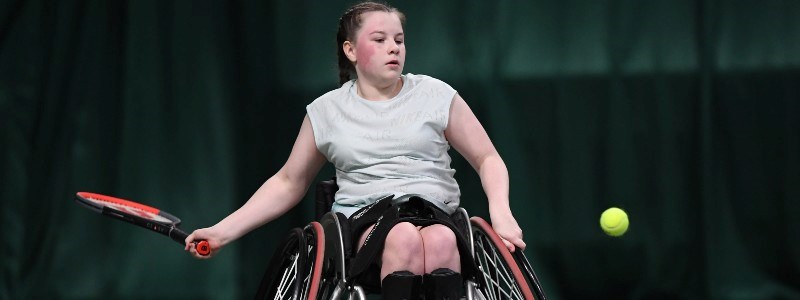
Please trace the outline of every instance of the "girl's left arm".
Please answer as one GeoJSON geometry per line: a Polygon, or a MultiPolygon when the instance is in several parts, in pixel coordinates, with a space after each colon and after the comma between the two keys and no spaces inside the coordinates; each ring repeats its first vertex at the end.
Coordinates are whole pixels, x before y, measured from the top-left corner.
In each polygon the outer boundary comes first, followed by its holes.
{"type": "Polygon", "coordinates": [[[524,250],[525,246],[521,229],[512,214],[509,204],[509,178],[507,169],[505,164],[492,143],[485,130],[472,111],[460,95],[456,94],[451,105],[449,119],[445,135],[450,144],[467,160],[480,176],[483,188],[488,198],[490,215],[493,228],[512,252],[518,247],[524,250]]]}

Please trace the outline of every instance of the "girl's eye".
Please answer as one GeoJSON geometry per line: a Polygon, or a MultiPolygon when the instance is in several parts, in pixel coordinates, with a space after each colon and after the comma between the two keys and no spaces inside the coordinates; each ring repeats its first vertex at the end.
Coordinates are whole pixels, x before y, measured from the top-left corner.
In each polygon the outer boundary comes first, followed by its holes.
{"type": "Polygon", "coordinates": [[[404,41],[402,40],[397,40],[396,43],[399,44],[403,44],[404,41]]]}
{"type": "Polygon", "coordinates": [[[375,39],[376,42],[380,43],[384,42],[384,39],[375,39]]]}

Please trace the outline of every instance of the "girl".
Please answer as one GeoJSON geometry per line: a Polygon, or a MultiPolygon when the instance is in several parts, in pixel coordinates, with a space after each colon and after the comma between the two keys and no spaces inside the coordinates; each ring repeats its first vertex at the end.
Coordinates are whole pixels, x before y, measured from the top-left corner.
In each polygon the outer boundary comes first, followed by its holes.
{"type": "Polygon", "coordinates": [[[448,222],[398,222],[379,239],[373,238],[369,246],[364,246],[381,211],[365,213],[372,208],[401,207],[411,202],[424,203],[425,209],[451,214],[459,207],[460,192],[450,167],[450,158],[447,152],[451,144],[478,173],[489,202],[489,209],[494,229],[512,252],[516,248],[524,249],[522,232],[509,209],[507,169],[482,126],[461,96],[446,83],[424,75],[402,74],[406,53],[404,41],[404,15],[393,7],[373,2],[358,3],[342,15],[337,34],[340,87],[323,95],[310,104],[287,163],[273,176],[267,180],[243,206],[213,226],[196,230],[186,239],[186,250],[201,260],[209,257],[199,256],[189,244],[197,239],[207,239],[214,254],[224,246],[250,231],[278,217],[297,204],[326,160],[334,164],[339,188],[332,211],[344,214],[361,226],[355,236],[360,236],[357,255],[377,250],[376,259],[367,262],[378,267],[384,299],[413,299],[419,297],[419,289],[424,278],[427,299],[460,298],[461,288],[432,287],[436,283],[460,281],[461,263],[456,235],[446,224],[448,222]],[[376,246],[374,240],[384,241],[376,246]]]}

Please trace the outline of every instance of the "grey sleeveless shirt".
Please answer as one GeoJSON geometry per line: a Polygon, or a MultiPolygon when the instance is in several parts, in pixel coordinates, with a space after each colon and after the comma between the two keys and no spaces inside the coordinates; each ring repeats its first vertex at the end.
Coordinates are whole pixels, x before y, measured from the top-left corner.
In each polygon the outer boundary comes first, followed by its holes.
{"type": "Polygon", "coordinates": [[[340,87],[321,96],[307,106],[307,113],[312,125],[316,145],[319,151],[335,166],[338,188],[332,210],[348,216],[360,208],[387,196],[394,195],[395,201],[402,202],[413,196],[419,196],[432,202],[449,214],[458,209],[460,194],[459,186],[454,178],[455,170],[450,167],[449,144],[443,135],[448,123],[450,107],[456,91],[447,84],[437,79],[423,75],[406,74],[402,76],[403,86],[399,94],[392,99],[380,101],[372,101],[361,98],[356,91],[355,80],[351,80],[340,87]]]}

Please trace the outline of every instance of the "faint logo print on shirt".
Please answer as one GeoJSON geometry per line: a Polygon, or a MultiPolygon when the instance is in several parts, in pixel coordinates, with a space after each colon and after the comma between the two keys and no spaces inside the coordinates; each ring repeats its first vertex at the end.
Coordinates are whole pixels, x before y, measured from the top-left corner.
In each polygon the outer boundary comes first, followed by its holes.
{"type": "Polygon", "coordinates": [[[373,142],[391,140],[393,140],[391,135],[392,131],[387,129],[385,130],[380,130],[369,132],[365,132],[362,136],[362,138],[368,141],[373,142]]]}
{"type": "Polygon", "coordinates": [[[442,122],[446,119],[446,115],[444,111],[439,109],[431,111],[419,110],[415,111],[401,114],[391,119],[390,124],[392,126],[401,126],[410,124],[422,121],[422,122],[433,121],[442,122]]]}

